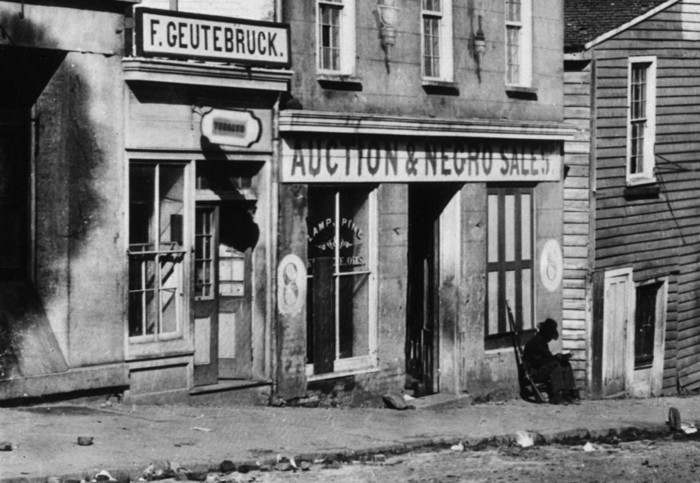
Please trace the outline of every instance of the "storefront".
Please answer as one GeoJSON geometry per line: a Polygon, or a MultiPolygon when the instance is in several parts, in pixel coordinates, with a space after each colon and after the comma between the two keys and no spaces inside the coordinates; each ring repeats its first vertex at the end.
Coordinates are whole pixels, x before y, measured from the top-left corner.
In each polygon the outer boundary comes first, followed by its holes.
{"type": "Polygon", "coordinates": [[[273,172],[273,120],[280,93],[287,91],[290,80],[288,30],[285,25],[141,8],[134,9],[134,56],[123,59],[126,107],[125,164],[128,198],[125,227],[128,274],[126,358],[130,375],[130,400],[184,397],[246,386],[271,385],[271,250],[274,245],[272,192],[273,172]]]}
{"type": "Polygon", "coordinates": [[[283,110],[279,119],[282,142],[280,173],[280,256],[298,256],[306,270],[306,310],[282,319],[284,333],[296,333],[306,351],[296,351],[290,337],[280,341],[283,358],[289,361],[280,377],[280,392],[288,397],[314,391],[331,401],[346,399],[356,401],[383,391],[408,389],[418,396],[443,392],[491,395],[515,391],[516,372],[506,306],[511,306],[519,329],[530,335],[538,322],[549,316],[561,321],[563,215],[562,210],[562,142],[571,132],[560,124],[415,118],[376,115],[283,110]]]}

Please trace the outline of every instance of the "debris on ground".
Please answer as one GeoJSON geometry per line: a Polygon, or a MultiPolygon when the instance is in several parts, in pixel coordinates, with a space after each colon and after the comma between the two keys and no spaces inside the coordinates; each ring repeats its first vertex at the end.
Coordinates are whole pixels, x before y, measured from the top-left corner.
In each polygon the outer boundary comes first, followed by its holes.
{"type": "Polygon", "coordinates": [[[90,436],[78,436],[77,441],[78,445],[83,446],[87,446],[92,445],[94,441],[94,437],[90,436]]]}
{"type": "Polygon", "coordinates": [[[453,451],[464,451],[465,448],[462,442],[459,443],[454,445],[452,445],[450,449],[453,451]]]}
{"type": "Polygon", "coordinates": [[[406,403],[402,395],[395,393],[389,393],[382,396],[383,400],[387,408],[399,410],[416,409],[413,405],[406,403]]]}
{"type": "Polygon", "coordinates": [[[528,432],[520,430],[516,432],[516,442],[520,447],[525,448],[530,447],[534,445],[534,439],[528,432]]]}
{"type": "Polygon", "coordinates": [[[211,428],[201,427],[193,427],[190,429],[197,431],[207,432],[211,432],[212,430],[211,428]]]}
{"type": "Polygon", "coordinates": [[[1,443],[0,441],[0,451],[11,451],[13,450],[13,446],[11,442],[6,441],[2,441],[1,443]]]}
{"type": "Polygon", "coordinates": [[[220,472],[223,473],[230,473],[236,470],[236,466],[235,465],[232,461],[228,460],[225,460],[220,463],[219,468],[220,472]]]}

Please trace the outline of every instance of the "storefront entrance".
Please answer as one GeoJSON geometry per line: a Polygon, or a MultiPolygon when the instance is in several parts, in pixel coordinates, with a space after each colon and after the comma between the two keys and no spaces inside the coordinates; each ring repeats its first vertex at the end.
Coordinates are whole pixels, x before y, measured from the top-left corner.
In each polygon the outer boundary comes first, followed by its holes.
{"type": "Polygon", "coordinates": [[[257,204],[248,191],[248,197],[241,195],[240,176],[230,179],[225,170],[211,169],[199,169],[195,216],[194,337],[195,341],[194,384],[198,386],[214,384],[225,379],[252,379],[252,253],[259,237],[259,230],[252,217],[257,204]],[[221,180],[232,184],[226,187],[221,180]]]}

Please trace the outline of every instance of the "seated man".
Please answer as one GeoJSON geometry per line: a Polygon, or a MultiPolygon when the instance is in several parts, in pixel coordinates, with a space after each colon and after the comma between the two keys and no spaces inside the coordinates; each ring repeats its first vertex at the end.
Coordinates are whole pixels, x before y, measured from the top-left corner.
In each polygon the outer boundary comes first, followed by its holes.
{"type": "Polygon", "coordinates": [[[550,352],[548,343],[552,340],[557,340],[559,336],[557,328],[557,322],[549,318],[538,325],[538,332],[525,346],[523,354],[523,361],[524,367],[534,382],[541,382],[547,384],[549,399],[552,404],[559,404],[578,401],[578,392],[575,387],[575,383],[571,366],[569,362],[569,355],[558,354],[554,355],[550,352]]]}

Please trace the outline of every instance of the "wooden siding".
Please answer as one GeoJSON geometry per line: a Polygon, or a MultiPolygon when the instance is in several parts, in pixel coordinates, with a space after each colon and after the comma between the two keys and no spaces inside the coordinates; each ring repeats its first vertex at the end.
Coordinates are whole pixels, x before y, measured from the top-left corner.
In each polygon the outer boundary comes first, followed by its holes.
{"type": "Polygon", "coordinates": [[[564,182],[564,231],[563,248],[565,264],[563,284],[563,303],[562,340],[563,348],[572,353],[572,364],[579,387],[589,387],[589,366],[590,356],[587,352],[589,332],[588,304],[591,235],[590,237],[590,214],[591,210],[590,195],[590,118],[591,114],[590,89],[590,64],[566,66],[564,82],[565,103],[564,112],[565,121],[577,128],[575,139],[565,144],[565,155],[564,162],[567,170],[564,182]]]}
{"type": "Polygon", "coordinates": [[[597,92],[596,171],[596,269],[633,268],[635,283],[666,277],[669,281],[663,388],[666,393],[680,389],[691,390],[700,388],[700,268],[700,141],[700,52],[696,45],[700,36],[700,0],[685,0],[595,47],[597,92]],[[628,59],[633,56],[657,56],[656,97],[656,175],[659,196],[625,199],[627,136],[627,85],[628,59]]]}

